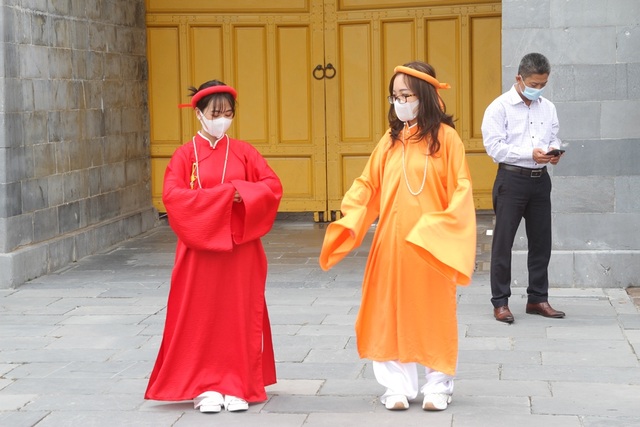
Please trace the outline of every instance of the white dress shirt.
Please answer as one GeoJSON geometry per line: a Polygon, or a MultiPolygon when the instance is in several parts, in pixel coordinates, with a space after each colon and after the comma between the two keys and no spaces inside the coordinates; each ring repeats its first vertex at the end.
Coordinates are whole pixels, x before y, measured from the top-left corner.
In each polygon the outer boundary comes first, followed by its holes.
{"type": "Polygon", "coordinates": [[[518,93],[514,85],[511,89],[494,100],[486,109],[481,128],[485,149],[489,156],[497,163],[504,163],[529,168],[541,168],[545,166],[533,162],[533,148],[542,148],[545,152],[555,148],[560,148],[561,142],[557,137],[559,126],[555,105],[545,98],[541,97],[527,106],[518,93]]]}

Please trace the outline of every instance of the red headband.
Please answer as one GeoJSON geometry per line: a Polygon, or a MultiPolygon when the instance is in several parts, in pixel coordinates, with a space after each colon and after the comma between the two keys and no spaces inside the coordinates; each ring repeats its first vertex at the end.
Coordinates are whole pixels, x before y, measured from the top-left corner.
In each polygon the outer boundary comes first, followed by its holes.
{"type": "Polygon", "coordinates": [[[193,96],[190,104],[179,104],[179,108],[184,108],[191,107],[195,109],[198,102],[204,97],[216,93],[228,93],[232,95],[234,99],[237,99],[237,93],[235,89],[229,86],[225,85],[216,85],[218,86],[213,86],[200,90],[195,94],[193,96]]]}

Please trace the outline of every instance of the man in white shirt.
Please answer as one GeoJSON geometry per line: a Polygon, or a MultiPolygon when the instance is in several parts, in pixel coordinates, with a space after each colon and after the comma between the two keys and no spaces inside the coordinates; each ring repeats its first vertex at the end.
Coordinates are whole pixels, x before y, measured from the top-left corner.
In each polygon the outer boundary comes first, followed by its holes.
{"type": "Polygon", "coordinates": [[[526,313],[561,319],[566,313],[553,309],[548,302],[548,266],[551,253],[551,181],[547,171],[547,164],[557,165],[563,152],[548,153],[560,149],[561,142],[557,137],[559,126],[555,105],[540,95],[549,80],[550,64],[546,57],[538,53],[529,53],[522,58],[514,84],[511,89],[494,100],[486,109],[481,127],[485,149],[489,155],[499,166],[493,189],[493,205],[496,216],[496,222],[493,235],[490,276],[494,317],[500,322],[513,323],[514,317],[507,304],[510,295],[512,248],[516,233],[522,218],[524,218],[528,243],[528,262],[529,282],[527,290],[528,298],[526,313]]]}

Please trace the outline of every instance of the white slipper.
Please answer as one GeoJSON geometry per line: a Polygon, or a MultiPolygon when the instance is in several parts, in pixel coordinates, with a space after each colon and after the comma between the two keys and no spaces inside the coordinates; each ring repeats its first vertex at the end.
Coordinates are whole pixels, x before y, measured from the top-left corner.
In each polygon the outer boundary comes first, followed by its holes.
{"type": "Polygon", "coordinates": [[[409,403],[407,397],[404,395],[389,395],[391,396],[386,396],[384,404],[386,409],[391,410],[405,410],[409,408],[409,403]]]}
{"type": "Polygon", "coordinates": [[[423,402],[423,409],[426,411],[441,411],[446,409],[452,400],[452,395],[447,393],[429,393],[425,394],[423,402]]]}
{"type": "Polygon", "coordinates": [[[203,413],[217,413],[221,411],[224,403],[224,399],[223,395],[217,392],[213,391],[208,391],[201,394],[194,399],[194,408],[199,410],[203,413]]]}
{"type": "Polygon", "coordinates": [[[248,402],[243,399],[233,396],[228,395],[224,397],[224,405],[227,411],[231,412],[242,411],[246,411],[249,407],[248,402]]]}

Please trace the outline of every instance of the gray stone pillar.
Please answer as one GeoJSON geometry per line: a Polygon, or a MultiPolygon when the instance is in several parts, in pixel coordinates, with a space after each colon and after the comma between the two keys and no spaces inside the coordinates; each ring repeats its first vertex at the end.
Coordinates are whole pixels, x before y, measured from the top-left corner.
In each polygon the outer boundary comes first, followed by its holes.
{"type": "Polygon", "coordinates": [[[151,204],[147,99],[146,37],[144,0],[124,1],[35,1],[5,0],[0,3],[1,38],[0,43],[0,135],[0,287],[10,287],[60,268],[78,259],[145,231],[155,225],[158,216],[151,204]]]}
{"type": "MultiPolygon", "coordinates": [[[[551,168],[553,187],[552,197],[554,246],[550,269],[551,286],[584,287],[625,287],[638,284],[640,276],[640,3],[636,0],[612,0],[605,2],[596,0],[576,1],[503,0],[503,89],[507,89],[513,84],[520,58],[528,52],[540,52],[549,58],[552,68],[549,86],[544,95],[556,104],[560,123],[560,136],[567,151],[559,165],[551,168]]],[[[513,281],[524,286],[528,283],[526,268],[526,238],[522,226],[515,243],[513,281]]]]}

